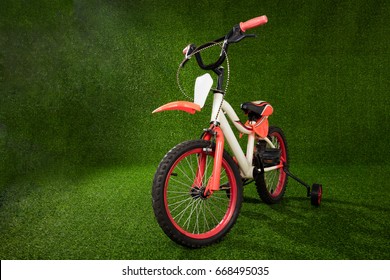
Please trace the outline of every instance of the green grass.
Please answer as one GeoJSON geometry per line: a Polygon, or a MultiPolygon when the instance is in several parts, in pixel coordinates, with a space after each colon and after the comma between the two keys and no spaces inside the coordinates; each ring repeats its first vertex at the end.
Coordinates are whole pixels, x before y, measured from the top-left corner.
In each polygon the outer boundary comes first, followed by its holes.
{"type": "MultiPolygon", "coordinates": [[[[153,109],[167,102],[183,98],[175,82],[176,69],[182,58],[181,50],[190,42],[201,44],[227,33],[235,23],[266,13],[270,23],[254,31],[258,35],[258,39],[248,39],[230,47],[231,76],[227,99],[237,110],[242,102],[254,100],[266,100],[273,104],[275,111],[270,121],[282,127],[288,135],[291,151],[300,151],[293,157],[300,163],[335,164],[377,162],[389,144],[383,132],[389,122],[389,45],[386,39],[389,32],[389,5],[384,1],[286,1],[248,1],[238,4],[234,1],[184,1],[179,5],[174,1],[109,1],[103,0],[85,1],[8,1],[1,2],[0,16],[0,183],[14,176],[60,163],[83,164],[98,166],[102,164],[149,164],[178,142],[196,137],[207,123],[209,116],[204,113],[194,117],[182,114],[170,113],[151,116],[153,109]],[[140,157],[133,157],[135,153],[149,149],[140,157]],[[375,137],[375,149],[370,145],[375,137]],[[185,126],[189,121],[192,127],[185,126]]],[[[184,70],[182,79],[190,86],[198,73],[193,62],[184,70]]],[[[380,159],[389,164],[389,156],[380,159]]]]}
{"type": "MultiPolygon", "coordinates": [[[[385,0],[301,1],[248,0],[180,1],[122,0],[65,1],[61,0],[6,0],[0,2],[0,203],[0,257],[14,259],[173,259],[177,258],[222,259],[248,258],[273,259],[389,259],[389,211],[388,178],[390,159],[388,151],[390,58],[388,36],[390,29],[390,5],[385,0]],[[152,115],[153,109],[165,103],[183,98],[175,83],[176,69],[182,58],[181,50],[189,43],[201,44],[227,33],[233,25],[261,14],[269,15],[269,23],[253,32],[259,36],[256,40],[245,40],[229,48],[231,75],[227,99],[237,111],[241,102],[266,99],[275,107],[269,123],[279,125],[286,133],[293,170],[305,179],[324,183],[324,205],[318,209],[310,207],[303,188],[292,182],[282,204],[271,207],[259,202],[253,186],[246,189],[242,215],[225,241],[212,247],[193,251],[176,246],[162,233],[153,217],[150,192],[153,175],[158,162],[169,149],[181,141],[197,138],[210,119],[206,109],[195,116],[174,112],[152,115]]],[[[193,79],[200,73],[192,62],[182,73],[186,91],[191,92],[193,79]]]]}
{"type": "Polygon", "coordinates": [[[254,185],[247,186],[244,193],[244,202],[238,221],[226,238],[219,244],[196,250],[187,249],[175,244],[162,232],[154,218],[151,205],[151,183],[155,166],[102,168],[87,172],[83,171],[67,174],[38,175],[15,182],[1,197],[0,259],[7,259],[386,259],[390,257],[389,243],[390,195],[386,190],[388,166],[374,166],[369,168],[362,166],[340,166],[326,167],[301,165],[293,169],[307,179],[322,182],[324,186],[324,199],[320,208],[312,207],[303,187],[290,180],[286,195],[281,204],[272,206],[266,205],[259,200],[254,185]]]}

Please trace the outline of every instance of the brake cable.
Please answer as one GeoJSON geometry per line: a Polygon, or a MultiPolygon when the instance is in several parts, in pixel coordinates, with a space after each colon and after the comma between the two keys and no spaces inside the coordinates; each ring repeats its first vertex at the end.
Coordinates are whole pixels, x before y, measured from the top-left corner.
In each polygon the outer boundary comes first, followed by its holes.
{"type": "Polygon", "coordinates": [[[210,48],[218,45],[222,50],[224,53],[226,58],[227,70],[227,76],[225,84],[225,89],[223,92],[223,96],[218,110],[216,116],[215,121],[217,120],[224,100],[224,98],[228,88],[230,76],[230,66],[228,57],[227,53],[223,47],[224,42],[218,42],[211,45],[201,49],[195,51],[185,58],[180,64],[177,71],[176,78],[179,89],[184,96],[188,99],[194,102],[194,98],[190,97],[185,91],[182,87],[180,83],[180,70],[184,67],[184,63],[194,55],[200,52],[210,48]]]}

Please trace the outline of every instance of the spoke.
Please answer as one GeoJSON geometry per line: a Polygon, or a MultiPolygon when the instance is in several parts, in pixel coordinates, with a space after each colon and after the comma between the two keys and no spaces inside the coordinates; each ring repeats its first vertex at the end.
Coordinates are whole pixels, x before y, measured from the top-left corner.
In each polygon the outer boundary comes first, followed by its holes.
{"type": "Polygon", "coordinates": [[[278,171],[275,170],[271,175],[272,175],[271,180],[272,180],[272,184],[274,187],[275,190],[276,188],[278,183],[276,179],[278,174],[278,171]]]}
{"type": "MultiPolygon", "coordinates": [[[[200,160],[202,156],[205,156],[201,153],[199,154],[198,155],[196,159],[197,163],[197,174],[201,173],[200,172],[200,167],[201,165],[200,160]]],[[[203,174],[201,179],[202,181],[202,185],[203,183],[203,178],[204,174],[203,174]]],[[[207,171],[205,170],[204,170],[205,173],[207,171]]],[[[204,168],[206,169],[206,167],[204,168]]]]}
{"type": "Polygon", "coordinates": [[[224,171],[222,174],[221,172],[220,181],[221,182],[226,179],[227,179],[226,173],[224,171]]]}
{"type": "Polygon", "coordinates": [[[266,179],[267,189],[271,188],[269,187],[274,187],[275,183],[275,181],[279,173],[279,170],[273,170],[271,171],[266,173],[266,179]]]}
{"type": "Polygon", "coordinates": [[[185,194],[189,194],[189,192],[179,191],[175,191],[169,190],[166,192],[171,193],[185,194]]]}
{"type": "Polygon", "coordinates": [[[203,204],[202,203],[201,199],[198,200],[200,200],[198,204],[197,203],[195,211],[196,213],[195,212],[196,217],[196,221],[194,227],[193,233],[195,233],[196,231],[196,229],[198,229],[197,232],[199,234],[199,205],[203,204]]]}
{"type": "MultiPolygon", "coordinates": [[[[271,191],[273,187],[271,175],[273,174],[269,173],[271,174],[267,174],[266,181],[268,191],[271,192],[271,191]]],[[[272,171],[271,171],[272,173],[274,172],[272,171]]]]}
{"type": "Polygon", "coordinates": [[[174,209],[170,210],[171,213],[175,213],[173,212],[177,210],[176,209],[183,205],[183,203],[187,202],[189,200],[193,198],[188,198],[188,199],[181,201],[182,203],[176,206],[174,209]]]}
{"type": "Polygon", "coordinates": [[[212,204],[213,206],[214,207],[222,213],[224,214],[227,212],[224,210],[220,208],[222,207],[220,207],[215,203],[212,204]]]}
{"type": "Polygon", "coordinates": [[[215,199],[224,201],[228,201],[226,202],[230,201],[230,199],[226,197],[219,197],[214,194],[213,195],[210,199],[215,199]]]}
{"type": "Polygon", "coordinates": [[[174,178],[170,177],[170,181],[171,180],[176,183],[183,185],[184,186],[189,187],[192,185],[189,185],[178,180],[174,178]]]}
{"type": "MultiPolygon", "coordinates": [[[[194,198],[191,197],[189,197],[183,200],[177,201],[173,203],[168,203],[168,207],[169,207],[179,204],[179,206],[185,202],[194,198]]],[[[170,211],[173,212],[177,207],[174,209],[170,211]]]]}
{"type": "Polygon", "coordinates": [[[273,171],[269,171],[271,172],[266,173],[266,183],[269,185],[271,185],[271,182],[272,178],[271,178],[273,171]]]}
{"type": "Polygon", "coordinates": [[[208,211],[217,223],[218,225],[219,221],[215,216],[213,212],[214,211],[211,211],[209,204],[210,203],[206,203],[206,204],[208,211]]]}
{"type": "Polygon", "coordinates": [[[204,185],[206,185],[208,181],[205,181],[205,179],[207,176],[206,174],[208,173],[209,159],[211,157],[207,157],[207,156],[205,153],[206,159],[206,164],[204,173],[202,177],[202,181],[204,185]]]}
{"type": "Polygon", "coordinates": [[[193,205],[195,200],[193,201],[187,205],[185,209],[184,209],[172,219],[176,220],[176,216],[177,218],[180,214],[180,217],[178,221],[177,219],[177,223],[179,223],[183,216],[186,210],[193,205]]]}
{"type": "Polygon", "coordinates": [[[189,156],[185,158],[188,165],[191,170],[192,174],[194,178],[196,177],[196,173],[194,171],[192,167],[192,160],[191,160],[191,164],[188,159],[190,157],[190,159],[192,159],[192,157],[189,156]]]}
{"type": "MultiPolygon", "coordinates": [[[[207,185],[211,178],[213,174],[213,171],[212,173],[213,170],[211,170],[210,175],[208,177],[205,185],[207,185]]],[[[211,158],[210,156],[209,158],[211,158]]],[[[206,176],[206,173],[205,174],[206,176]]]]}
{"type": "Polygon", "coordinates": [[[190,213],[186,221],[184,222],[183,227],[189,228],[190,227],[191,219],[192,215],[194,211],[194,205],[198,203],[199,203],[199,201],[195,201],[197,202],[192,203],[190,213]],[[188,221],[188,226],[186,226],[186,225],[188,221]]]}
{"type": "Polygon", "coordinates": [[[190,193],[188,192],[184,193],[183,194],[171,197],[167,198],[170,200],[176,200],[178,198],[186,197],[190,195],[190,193]]]}
{"type": "Polygon", "coordinates": [[[203,208],[204,223],[204,232],[206,232],[206,226],[208,231],[209,227],[206,216],[206,211],[205,207],[206,209],[206,204],[204,201],[203,205],[202,210],[203,208]]]}
{"type": "Polygon", "coordinates": [[[187,177],[190,183],[191,185],[193,181],[189,176],[188,176],[186,172],[182,172],[184,171],[179,167],[179,164],[175,167],[180,170],[185,177],[187,177]]]}

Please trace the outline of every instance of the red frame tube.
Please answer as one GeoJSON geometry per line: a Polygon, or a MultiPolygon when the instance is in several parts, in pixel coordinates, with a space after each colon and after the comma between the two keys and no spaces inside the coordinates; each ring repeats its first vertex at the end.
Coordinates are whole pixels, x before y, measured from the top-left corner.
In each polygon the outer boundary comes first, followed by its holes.
{"type": "Polygon", "coordinates": [[[220,188],[220,177],[221,173],[222,161],[224,149],[224,135],[220,127],[215,127],[212,129],[215,134],[216,146],[215,148],[214,163],[212,174],[205,191],[205,194],[210,195],[214,191],[218,191],[220,188]]]}

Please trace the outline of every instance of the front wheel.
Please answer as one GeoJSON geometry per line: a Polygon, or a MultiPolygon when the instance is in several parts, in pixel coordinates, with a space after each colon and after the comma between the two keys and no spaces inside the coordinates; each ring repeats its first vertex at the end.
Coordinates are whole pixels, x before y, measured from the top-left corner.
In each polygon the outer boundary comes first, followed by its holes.
{"type": "Polygon", "coordinates": [[[179,144],[167,153],[159,165],[154,178],[152,192],[154,214],[158,223],[168,237],[182,245],[195,248],[205,246],[220,241],[232,227],[237,219],[241,206],[243,197],[240,173],[234,161],[228,153],[224,150],[221,171],[220,191],[215,191],[210,195],[205,195],[204,190],[212,174],[214,159],[214,147],[209,141],[201,140],[193,140],[179,144]]]}
{"type": "MultiPolygon", "coordinates": [[[[287,174],[284,172],[283,167],[271,171],[265,172],[264,176],[264,180],[260,180],[256,185],[257,191],[260,197],[265,203],[270,204],[274,204],[279,202],[282,198],[285,192],[287,181],[287,174]]],[[[283,132],[280,128],[273,126],[269,127],[268,137],[271,141],[274,146],[275,147],[271,147],[267,142],[266,148],[276,148],[280,150],[280,163],[284,165],[284,166],[288,166],[288,158],[287,143],[283,132]]]]}

